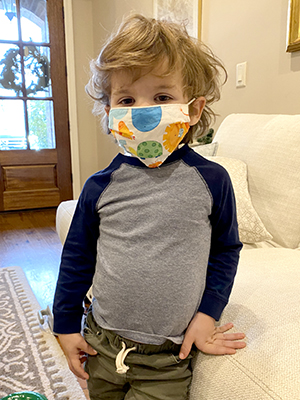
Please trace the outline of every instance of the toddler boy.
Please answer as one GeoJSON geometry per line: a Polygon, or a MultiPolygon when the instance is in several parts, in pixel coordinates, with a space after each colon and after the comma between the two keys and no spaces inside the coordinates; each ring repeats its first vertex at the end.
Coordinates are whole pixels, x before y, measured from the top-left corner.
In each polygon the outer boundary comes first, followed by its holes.
{"type": "Polygon", "coordinates": [[[230,323],[219,327],[215,325],[228,301],[236,272],[241,244],[239,240],[234,196],[230,179],[224,169],[196,154],[187,144],[192,141],[195,134],[206,133],[213,115],[210,105],[219,98],[219,71],[223,67],[209,50],[191,38],[182,26],[137,15],[127,19],[103,48],[97,60],[92,63],[92,76],[88,90],[95,100],[95,114],[104,113],[110,133],[122,150],[107,168],[90,177],[83,188],[64,247],[54,303],[54,328],[66,353],[71,370],[80,377],[87,379],[91,399],[151,399],[164,400],[186,399],[191,379],[191,359],[195,353],[194,348],[210,354],[234,354],[237,349],[245,346],[243,333],[224,333],[234,326],[230,323]],[[84,327],[84,339],[81,335],[82,300],[93,282],[93,302],[84,327]],[[86,360],[85,353],[89,354],[84,371],[81,364],[86,360]]]}

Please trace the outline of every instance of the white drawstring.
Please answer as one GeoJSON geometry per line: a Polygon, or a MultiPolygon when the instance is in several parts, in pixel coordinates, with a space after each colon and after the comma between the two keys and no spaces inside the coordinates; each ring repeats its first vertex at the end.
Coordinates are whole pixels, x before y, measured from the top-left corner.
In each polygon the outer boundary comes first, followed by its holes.
{"type": "Polygon", "coordinates": [[[124,364],[125,359],[129,352],[137,349],[135,348],[137,347],[130,348],[126,350],[126,345],[123,341],[122,343],[122,350],[117,354],[115,362],[116,366],[116,372],[120,374],[124,374],[128,371],[129,367],[124,364]]]}

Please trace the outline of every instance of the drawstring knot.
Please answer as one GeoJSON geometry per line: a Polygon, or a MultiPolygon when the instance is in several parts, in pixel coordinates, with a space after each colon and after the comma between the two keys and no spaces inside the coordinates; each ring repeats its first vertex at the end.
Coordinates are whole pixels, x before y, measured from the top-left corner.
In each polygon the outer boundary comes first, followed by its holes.
{"type": "Polygon", "coordinates": [[[129,352],[137,349],[135,347],[127,349],[126,350],[126,345],[123,341],[122,343],[122,347],[121,351],[117,354],[115,362],[116,368],[116,372],[120,374],[124,374],[128,371],[129,367],[125,365],[125,359],[129,352]]]}

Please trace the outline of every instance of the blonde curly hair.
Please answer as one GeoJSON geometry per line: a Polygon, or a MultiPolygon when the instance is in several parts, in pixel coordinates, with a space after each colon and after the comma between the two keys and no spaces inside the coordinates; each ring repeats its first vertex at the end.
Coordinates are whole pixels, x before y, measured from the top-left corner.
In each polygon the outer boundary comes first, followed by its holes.
{"type": "Polygon", "coordinates": [[[103,47],[98,57],[91,61],[91,77],[86,89],[87,93],[95,100],[93,113],[104,117],[104,126],[108,128],[108,120],[105,111],[105,107],[110,105],[111,79],[113,72],[125,69],[131,72],[134,80],[139,78],[144,72],[152,69],[160,63],[167,59],[167,70],[163,72],[162,76],[169,75],[179,68],[182,74],[183,82],[183,93],[190,99],[202,96],[207,100],[199,122],[195,125],[190,127],[189,131],[183,140],[184,143],[192,142],[194,137],[200,137],[207,133],[209,126],[215,118],[215,112],[210,108],[212,104],[220,98],[221,78],[223,74],[225,84],[227,77],[227,73],[221,61],[217,59],[209,48],[199,41],[189,36],[184,26],[164,20],[157,20],[137,14],[125,19],[115,34],[112,35],[103,47]]]}

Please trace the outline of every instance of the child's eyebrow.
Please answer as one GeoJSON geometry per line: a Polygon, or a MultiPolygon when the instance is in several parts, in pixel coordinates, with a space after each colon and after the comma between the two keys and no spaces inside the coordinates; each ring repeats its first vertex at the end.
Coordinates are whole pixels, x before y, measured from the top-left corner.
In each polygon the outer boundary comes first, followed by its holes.
{"type": "MultiPolygon", "coordinates": [[[[121,87],[114,90],[112,90],[112,95],[118,96],[121,95],[127,95],[130,91],[130,87],[121,87]]],[[[154,86],[154,90],[159,91],[164,90],[168,90],[176,88],[176,84],[160,84],[156,86],[154,86]]]]}
{"type": "Polygon", "coordinates": [[[119,88],[121,89],[112,90],[112,94],[115,95],[121,95],[128,94],[129,88],[119,88]]]}
{"type": "Polygon", "coordinates": [[[158,85],[153,87],[157,90],[172,89],[176,87],[175,83],[174,85],[170,84],[169,85],[167,84],[161,84],[163,85],[158,85]]]}

